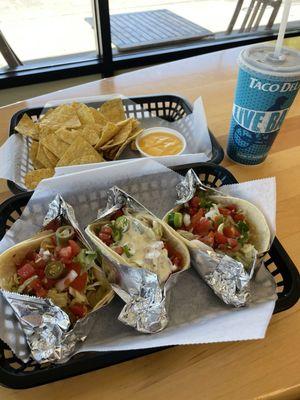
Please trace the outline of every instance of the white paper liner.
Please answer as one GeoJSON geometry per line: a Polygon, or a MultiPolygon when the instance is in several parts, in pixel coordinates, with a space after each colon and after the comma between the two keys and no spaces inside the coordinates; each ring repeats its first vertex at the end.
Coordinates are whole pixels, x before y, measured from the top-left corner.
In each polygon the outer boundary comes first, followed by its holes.
{"type": "MultiPolygon", "coordinates": [[[[111,304],[97,312],[97,318],[90,335],[79,351],[93,350],[98,351],[118,350],[155,347],[176,344],[204,343],[222,341],[256,339],[264,337],[265,331],[271,317],[276,297],[273,290],[274,280],[266,269],[262,267],[253,283],[254,302],[248,308],[234,309],[221,302],[192,269],[182,273],[172,293],[169,313],[170,317],[169,326],[162,332],[151,335],[139,334],[131,328],[122,325],[117,319],[123,305],[121,300],[115,299],[111,304]],[[271,295],[275,300],[265,302],[271,295]]],[[[7,233],[0,243],[1,252],[15,243],[28,238],[39,229],[49,203],[57,192],[74,207],[80,226],[84,227],[96,217],[97,210],[104,207],[106,202],[106,190],[112,186],[117,185],[134,197],[160,218],[173,207],[177,196],[175,187],[181,177],[159,163],[146,159],[127,162],[123,168],[113,166],[76,173],[42,181],[29,202],[22,216],[7,233]]],[[[246,199],[248,191],[254,192],[257,184],[263,184],[264,190],[258,193],[261,201],[275,211],[275,179],[267,179],[263,182],[255,181],[240,185],[239,196],[246,199]]],[[[270,228],[275,227],[275,220],[270,220],[270,228]]],[[[225,190],[230,193],[230,185],[225,190]]],[[[237,190],[235,184],[232,189],[237,190]]]]}

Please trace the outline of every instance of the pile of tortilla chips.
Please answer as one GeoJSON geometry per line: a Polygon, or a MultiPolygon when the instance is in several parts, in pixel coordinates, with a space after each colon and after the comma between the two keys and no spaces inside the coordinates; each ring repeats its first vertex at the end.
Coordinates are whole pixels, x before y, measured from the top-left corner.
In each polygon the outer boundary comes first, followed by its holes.
{"type": "Polygon", "coordinates": [[[24,114],[15,129],[19,133],[32,139],[30,151],[30,157],[35,169],[27,173],[25,177],[25,184],[28,189],[34,189],[42,179],[53,176],[55,167],[103,162],[118,159],[124,150],[142,131],[137,120],[133,118],[126,118],[121,98],[117,98],[106,102],[97,110],[82,103],[65,104],[49,110],[35,123],[28,115],[24,114]]]}

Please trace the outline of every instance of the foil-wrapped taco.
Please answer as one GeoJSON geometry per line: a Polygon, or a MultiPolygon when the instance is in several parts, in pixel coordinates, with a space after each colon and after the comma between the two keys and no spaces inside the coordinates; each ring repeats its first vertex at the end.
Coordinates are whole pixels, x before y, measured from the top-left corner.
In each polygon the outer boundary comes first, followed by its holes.
{"type": "Polygon", "coordinates": [[[110,300],[113,296],[113,292],[105,276],[97,264],[97,254],[85,245],[72,225],[58,225],[57,220],[52,229],[40,232],[36,236],[22,242],[10,248],[0,255],[0,288],[10,292],[14,292],[38,297],[51,299],[53,303],[63,309],[69,316],[71,323],[84,317],[90,312],[99,308],[110,300]]]}
{"type": "Polygon", "coordinates": [[[249,297],[248,288],[249,281],[253,275],[254,269],[259,263],[259,257],[269,249],[271,236],[267,222],[262,212],[255,206],[246,200],[229,196],[225,196],[221,193],[202,184],[194,171],[190,170],[177,188],[179,198],[177,206],[166,214],[163,220],[175,230],[176,234],[188,247],[192,256],[193,264],[200,274],[221,298],[226,302],[237,306],[246,304],[249,297]]]}
{"type": "Polygon", "coordinates": [[[86,229],[87,234],[110,264],[107,269],[114,289],[127,303],[126,313],[123,309],[123,316],[122,321],[143,332],[152,332],[161,330],[167,325],[167,319],[165,305],[165,296],[166,288],[174,284],[176,274],[189,268],[190,262],[189,252],[186,246],[177,238],[172,229],[157,218],[134,199],[115,186],[108,192],[108,201],[106,209],[100,212],[97,220],[90,224],[86,229]]]}

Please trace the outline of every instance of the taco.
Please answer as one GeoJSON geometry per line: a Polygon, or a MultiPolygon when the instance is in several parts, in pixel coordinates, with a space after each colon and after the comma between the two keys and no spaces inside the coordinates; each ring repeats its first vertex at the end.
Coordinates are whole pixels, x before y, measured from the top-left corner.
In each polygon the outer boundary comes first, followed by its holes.
{"type": "Polygon", "coordinates": [[[217,252],[225,254],[242,263],[246,269],[250,268],[253,259],[253,255],[256,250],[260,255],[268,250],[270,243],[270,231],[265,218],[261,211],[251,203],[245,200],[233,197],[216,195],[203,190],[197,190],[192,199],[186,203],[178,206],[166,214],[164,221],[175,230],[177,234],[189,248],[199,248],[207,251],[207,245],[217,252]]]}
{"type": "Polygon", "coordinates": [[[97,256],[95,252],[89,250],[83,245],[74,229],[71,225],[65,225],[51,231],[44,231],[32,238],[22,242],[10,248],[0,255],[0,288],[9,291],[30,295],[49,298],[58,306],[68,313],[72,322],[83,317],[91,311],[97,309],[111,300],[113,296],[113,292],[104,274],[97,265],[97,256]]]}
{"type": "Polygon", "coordinates": [[[157,274],[160,285],[164,283],[172,273],[189,268],[190,262],[190,258],[188,250],[184,244],[176,238],[172,230],[160,220],[145,212],[136,212],[127,207],[124,207],[104,219],[91,224],[86,228],[86,232],[93,241],[100,249],[102,254],[120,263],[133,267],[145,269],[157,274]]]}

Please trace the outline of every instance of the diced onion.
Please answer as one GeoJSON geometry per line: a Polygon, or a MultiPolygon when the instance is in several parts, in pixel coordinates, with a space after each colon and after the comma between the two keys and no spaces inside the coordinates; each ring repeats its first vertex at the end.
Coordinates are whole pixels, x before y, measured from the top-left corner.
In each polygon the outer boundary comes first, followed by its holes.
{"type": "Polygon", "coordinates": [[[64,278],[57,282],[55,286],[58,291],[61,292],[67,288],[70,284],[70,283],[76,279],[78,275],[76,271],[75,270],[71,270],[64,278]]]}
{"type": "Polygon", "coordinates": [[[185,213],[183,218],[183,222],[186,227],[187,227],[189,226],[191,222],[191,218],[189,214],[185,213]]]}

